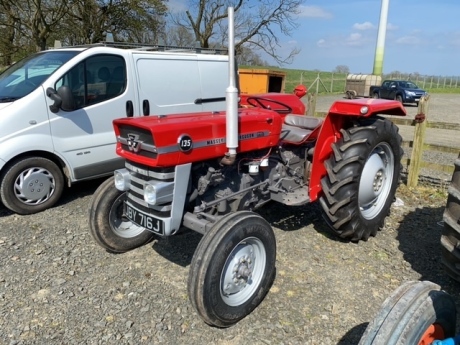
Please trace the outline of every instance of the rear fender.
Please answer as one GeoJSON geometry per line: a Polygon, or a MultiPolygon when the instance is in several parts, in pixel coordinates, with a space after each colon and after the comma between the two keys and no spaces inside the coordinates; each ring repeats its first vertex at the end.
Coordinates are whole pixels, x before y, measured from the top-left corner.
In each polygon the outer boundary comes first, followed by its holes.
{"type": "Polygon", "coordinates": [[[332,144],[338,141],[342,136],[340,130],[349,126],[350,123],[361,118],[368,118],[380,114],[406,116],[406,112],[404,108],[398,101],[377,99],[357,99],[353,100],[341,100],[334,103],[326,116],[322,126],[316,143],[314,152],[310,178],[309,189],[310,200],[313,202],[317,199],[322,191],[321,184],[322,177],[326,175],[325,161],[332,153],[332,144]]]}

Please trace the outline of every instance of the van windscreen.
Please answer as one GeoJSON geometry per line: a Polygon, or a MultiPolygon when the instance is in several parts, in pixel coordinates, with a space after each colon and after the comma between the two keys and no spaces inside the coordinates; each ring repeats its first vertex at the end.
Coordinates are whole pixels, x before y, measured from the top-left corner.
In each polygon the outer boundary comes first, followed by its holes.
{"type": "Polygon", "coordinates": [[[79,51],[62,51],[56,50],[54,51],[47,51],[34,54],[14,64],[10,67],[0,74],[0,102],[10,102],[21,98],[33,91],[44,81],[61,66],[79,53],[79,51]]]}

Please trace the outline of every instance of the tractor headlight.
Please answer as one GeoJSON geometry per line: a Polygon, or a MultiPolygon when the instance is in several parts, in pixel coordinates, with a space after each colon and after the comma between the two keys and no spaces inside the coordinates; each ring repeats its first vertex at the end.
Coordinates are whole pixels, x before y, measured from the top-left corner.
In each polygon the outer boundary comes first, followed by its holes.
{"type": "Polygon", "coordinates": [[[128,170],[126,169],[119,169],[114,171],[114,180],[115,186],[118,190],[122,191],[126,191],[130,189],[130,174],[128,170]]]}
{"type": "Polygon", "coordinates": [[[144,185],[144,199],[147,203],[152,204],[156,204],[157,197],[156,194],[156,190],[155,185],[148,183],[144,185]]]}
{"type": "Polygon", "coordinates": [[[158,205],[163,204],[168,202],[172,202],[173,196],[174,186],[174,182],[149,181],[144,184],[144,200],[149,204],[154,205],[158,205]]]}

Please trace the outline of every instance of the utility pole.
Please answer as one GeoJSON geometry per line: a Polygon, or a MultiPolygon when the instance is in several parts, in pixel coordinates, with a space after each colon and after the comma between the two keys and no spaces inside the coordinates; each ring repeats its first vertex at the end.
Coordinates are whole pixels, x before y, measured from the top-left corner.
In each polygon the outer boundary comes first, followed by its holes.
{"type": "Polygon", "coordinates": [[[389,0],[382,0],[380,18],[378,33],[377,42],[374,61],[373,74],[381,76],[383,72],[383,60],[384,56],[385,40],[387,25],[388,12],[389,4],[389,0]]]}

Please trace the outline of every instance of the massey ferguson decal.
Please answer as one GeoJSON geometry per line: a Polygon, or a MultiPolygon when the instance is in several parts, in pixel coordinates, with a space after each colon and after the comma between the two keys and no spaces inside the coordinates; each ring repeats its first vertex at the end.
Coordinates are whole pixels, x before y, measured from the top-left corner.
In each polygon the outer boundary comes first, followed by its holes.
{"type": "Polygon", "coordinates": [[[134,152],[136,153],[140,151],[142,144],[142,142],[137,140],[139,139],[139,135],[135,134],[128,134],[127,144],[130,151],[134,152]]]}

